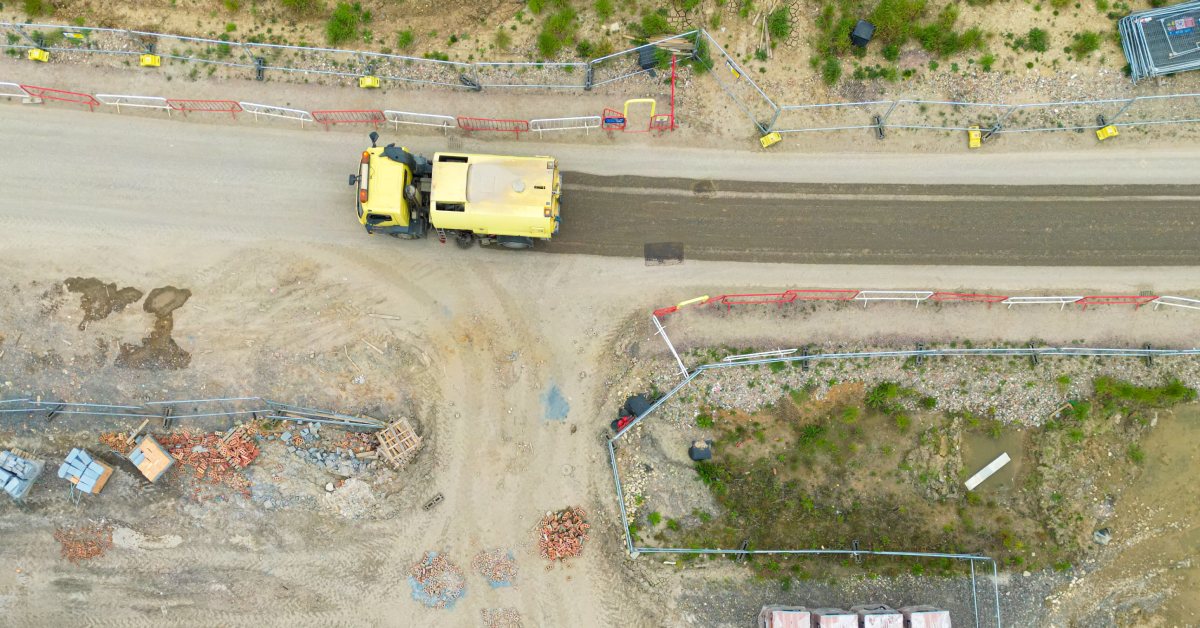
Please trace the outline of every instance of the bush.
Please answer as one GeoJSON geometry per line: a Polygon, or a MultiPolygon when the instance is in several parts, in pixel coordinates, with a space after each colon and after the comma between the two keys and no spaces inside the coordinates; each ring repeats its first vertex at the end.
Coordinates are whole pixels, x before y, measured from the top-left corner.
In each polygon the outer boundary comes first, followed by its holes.
{"type": "Polygon", "coordinates": [[[990,72],[993,68],[996,58],[991,52],[980,57],[979,62],[981,69],[985,72],[990,72]]]}
{"type": "Polygon", "coordinates": [[[776,9],[769,14],[767,18],[767,29],[770,36],[775,40],[785,40],[791,35],[792,31],[791,15],[788,6],[784,5],[776,9]]]}
{"type": "Polygon", "coordinates": [[[494,38],[494,43],[497,49],[504,51],[508,50],[512,43],[511,34],[502,27],[496,31],[494,38]]]}
{"type": "Polygon", "coordinates": [[[606,20],[611,17],[614,11],[612,0],[595,0],[593,7],[598,17],[602,20],[606,20]]]}
{"type": "Polygon", "coordinates": [[[662,521],[662,517],[659,512],[655,511],[648,514],[647,518],[649,523],[652,527],[656,526],[662,521]]]}
{"type": "Polygon", "coordinates": [[[873,388],[868,394],[865,402],[868,407],[878,410],[886,412],[891,409],[891,400],[895,398],[899,395],[900,389],[898,383],[885,381],[880,383],[873,388]]]}
{"type": "Polygon", "coordinates": [[[1145,453],[1137,443],[1133,443],[1128,446],[1126,451],[1128,459],[1132,462],[1139,465],[1145,462],[1145,453]]]}
{"type": "Polygon", "coordinates": [[[43,0],[24,0],[24,8],[25,12],[28,17],[37,17],[47,14],[51,12],[52,7],[43,0]]]}
{"type": "Polygon", "coordinates": [[[714,421],[711,415],[703,413],[696,415],[696,423],[698,427],[706,429],[712,428],[714,425],[714,421]]]}
{"type": "Polygon", "coordinates": [[[398,33],[397,38],[397,49],[404,51],[409,50],[413,46],[415,39],[412,30],[405,30],[398,33]]]}
{"type": "Polygon", "coordinates": [[[893,43],[885,45],[882,49],[881,53],[884,59],[890,62],[894,62],[898,61],[900,54],[900,48],[898,44],[893,43]]]}
{"type": "Polygon", "coordinates": [[[881,0],[872,13],[870,18],[876,27],[875,36],[885,43],[901,43],[910,36],[912,27],[925,8],[927,0],[881,0]]]}
{"type": "Polygon", "coordinates": [[[299,15],[312,15],[324,7],[323,3],[319,0],[280,0],[283,7],[294,14],[299,15]]]}
{"type": "Polygon", "coordinates": [[[1017,38],[1014,42],[1014,47],[1036,52],[1046,52],[1049,47],[1049,39],[1047,31],[1037,28],[1033,28],[1023,37],[1017,38]]]}
{"type": "Polygon", "coordinates": [[[339,2],[335,8],[326,26],[326,33],[328,44],[337,45],[355,38],[358,30],[360,14],[353,6],[344,2],[339,2]]]}
{"type": "Polygon", "coordinates": [[[569,43],[574,39],[578,26],[575,10],[566,6],[550,16],[545,22],[537,41],[539,51],[545,59],[554,57],[569,43]]]}
{"type": "Polygon", "coordinates": [[[528,0],[527,5],[531,13],[535,14],[541,14],[545,7],[545,3],[544,0],[528,0]]]}
{"type": "Polygon", "coordinates": [[[1069,47],[1069,51],[1078,59],[1083,57],[1097,50],[1100,45],[1101,39],[1099,33],[1088,31],[1074,34],[1072,43],[1069,47]]]}
{"type": "Polygon", "coordinates": [[[842,73],[841,64],[836,57],[829,56],[825,58],[822,68],[822,80],[828,85],[835,85],[840,78],[842,73]]]}
{"type": "Polygon", "coordinates": [[[647,37],[652,37],[666,33],[671,29],[665,16],[657,12],[647,14],[642,18],[641,23],[643,34],[647,37]]]}

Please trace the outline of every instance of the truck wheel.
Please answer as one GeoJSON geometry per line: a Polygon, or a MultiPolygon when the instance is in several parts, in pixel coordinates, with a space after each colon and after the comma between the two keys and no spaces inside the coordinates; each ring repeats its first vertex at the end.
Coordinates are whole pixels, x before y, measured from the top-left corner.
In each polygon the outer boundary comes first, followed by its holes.
{"type": "Polygon", "coordinates": [[[459,248],[466,249],[471,248],[474,244],[475,240],[474,235],[468,232],[460,232],[455,236],[455,241],[459,248]]]}
{"type": "Polygon", "coordinates": [[[532,239],[526,237],[510,236],[498,236],[497,241],[502,247],[515,250],[526,249],[531,248],[533,244],[532,239]]]}

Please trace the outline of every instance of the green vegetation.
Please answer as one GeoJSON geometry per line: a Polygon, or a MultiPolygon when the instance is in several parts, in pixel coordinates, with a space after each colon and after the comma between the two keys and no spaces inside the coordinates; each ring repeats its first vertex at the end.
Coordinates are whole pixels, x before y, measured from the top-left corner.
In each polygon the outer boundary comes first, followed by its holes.
{"type": "Polygon", "coordinates": [[[545,0],[527,0],[527,7],[529,8],[530,12],[536,15],[540,15],[545,7],[545,0]]]}
{"type": "Polygon", "coordinates": [[[696,416],[696,423],[698,427],[705,429],[709,429],[714,426],[714,422],[712,416],[706,413],[701,413],[696,416]]]}
{"type": "Polygon", "coordinates": [[[608,20],[613,14],[614,10],[612,0],[594,0],[593,8],[597,16],[601,20],[608,20]]]}
{"type": "Polygon", "coordinates": [[[1126,454],[1130,461],[1139,465],[1143,463],[1145,459],[1145,453],[1137,443],[1129,444],[1126,450],[1126,454]]]}
{"type": "Polygon", "coordinates": [[[362,15],[361,5],[354,5],[344,2],[338,2],[326,25],[326,38],[329,44],[336,45],[355,39],[360,35],[358,31],[362,15]]]}
{"type": "Polygon", "coordinates": [[[1090,31],[1086,31],[1081,33],[1076,33],[1073,37],[1073,41],[1066,50],[1075,56],[1077,60],[1082,58],[1099,49],[1101,38],[1098,33],[1090,31]]]}
{"type": "Polygon", "coordinates": [[[981,56],[979,60],[980,68],[985,72],[991,72],[996,61],[996,57],[992,53],[988,53],[981,56]]]}
{"type": "Polygon", "coordinates": [[[322,0],[280,0],[283,7],[295,15],[311,15],[316,13],[324,7],[322,0]]]}
{"type": "Polygon", "coordinates": [[[640,24],[642,37],[651,38],[667,34],[670,30],[670,26],[667,20],[664,10],[648,13],[642,17],[640,24]]]}
{"type": "Polygon", "coordinates": [[[662,520],[662,516],[659,512],[655,511],[648,514],[647,518],[649,523],[653,527],[657,527],[662,520]]]}
{"type": "Polygon", "coordinates": [[[397,48],[402,51],[407,51],[411,49],[415,41],[415,37],[413,32],[410,28],[405,30],[400,31],[397,36],[397,48]]]}
{"type": "Polygon", "coordinates": [[[823,81],[828,85],[835,85],[840,78],[842,73],[841,64],[837,58],[831,56],[826,58],[821,68],[823,81]]]}
{"type": "Polygon", "coordinates": [[[792,33],[793,29],[789,7],[786,5],[782,5],[767,15],[767,30],[774,43],[780,41],[786,40],[792,33]]]}
{"type": "Polygon", "coordinates": [[[1039,28],[1031,28],[1025,36],[1016,38],[1013,42],[1014,49],[1022,49],[1033,52],[1046,52],[1049,47],[1049,36],[1047,32],[1039,28]]]}
{"type": "Polygon", "coordinates": [[[25,14],[29,17],[38,17],[51,13],[53,7],[44,0],[24,0],[24,8],[25,14]]]}
{"type": "Polygon", "coordinates": [[[1141,387],[1110,377],[1105,376],[1097,378],[1093,381],[1095,396],[1105,406],[1105,414],[1109,414],[1114,406],[1130,412],[1143,408],[1164,408],[1183,403],[1197,400],[1197,390],[1185,386],[1179,379],[1172,379],[1162,386],[1141,387]]]}
{"type": "Polygon", "coordinates": [[[574,44],[578,26],[577,13],[563,0],[556,0],[559,8],[547,18],[537,39],[538,50],[544,58],[549,59],[557,56],[568,44],[574,44]]]}

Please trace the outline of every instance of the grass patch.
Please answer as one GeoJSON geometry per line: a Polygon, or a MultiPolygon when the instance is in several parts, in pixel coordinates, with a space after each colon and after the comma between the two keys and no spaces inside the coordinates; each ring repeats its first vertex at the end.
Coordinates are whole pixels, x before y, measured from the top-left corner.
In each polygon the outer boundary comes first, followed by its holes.
{"type": "Polygon", "coordinates": [[[1068,47],[1066,51],[1071,53],[1078,60],[1086,56],[1099,49],[1101,41],[1101,37],[1098,33],[1090,31],[1074,34],[1072,42],[1068,47]]]}
{"type": "Polygon", "coordinates": [[[594,0],[593,8],[598,18],[605,21],[613,15],[614,11],[612,0],[594,0]]]}
{"type": "Polygon", "coordinates": [[[400,31],[397,36],[397,48],[402,51],[407,51],[411,49],[415,41],[415,37],[413,32],[410,28],[405,30],[400,31]]]}
{"type": "Polygon", "coordinates": [[[578,26],[577,14],[573,8],[564,4],[557,11],[547,18],[537,39],[538,50],[544,58],[552,58],[558,55],[561,50],[569,44],[574,44],[578,26]]]}
{"type": "Polygon", "coordinates": [[[361,5],[354,5],[344,2],[338,2],[326,25],[326,37],[328,44],[337,45],[358,38],[360,22],[362,18],[361,5]]]}
{"type": "Polygon", "coordinates": [[[647,518],[649,523],[653,527],[657,527],[662,520],[662,516],[659,512],[655,511],[648,514],[647,518]]]}
{"type": "Polygon", "coordinates": [[[783,5],[768,14],[767,19],[767,30],[772,39],[776,42],[786,40],[793,33],[793,27],[789,8],[787,5],[783,5]]]}

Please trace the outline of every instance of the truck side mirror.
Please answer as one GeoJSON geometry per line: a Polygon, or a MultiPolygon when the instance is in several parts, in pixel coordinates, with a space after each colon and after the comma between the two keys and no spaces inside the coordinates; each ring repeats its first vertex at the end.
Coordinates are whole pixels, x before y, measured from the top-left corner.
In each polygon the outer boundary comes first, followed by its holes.
{"type": "Polygon", "coordinates": [[[379,137],[378,132],[373,131],[368,135],[372,143],[372,147],[376,147],[376,143],[379,137]]]}
{"type": "Polygon", "coordinates": [[[350,186],[354,186],[357,182],[357,175],[353,174],[351,174],[350,176],[349,174],[349,179],[348,183],[350,186]]]}

